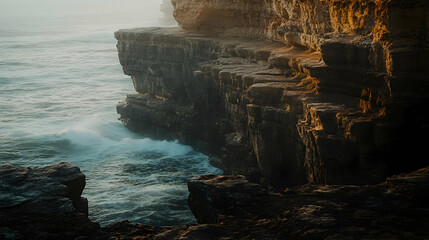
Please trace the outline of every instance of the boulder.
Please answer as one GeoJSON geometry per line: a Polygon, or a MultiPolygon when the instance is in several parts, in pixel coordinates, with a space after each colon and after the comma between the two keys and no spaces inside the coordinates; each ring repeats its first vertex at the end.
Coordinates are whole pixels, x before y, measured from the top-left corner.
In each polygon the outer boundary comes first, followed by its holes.
{"type": "Polygon", "coordinates": [[[78,167],[66,162],[62,162],[50,166],[33,168],[4,165],[0,166],[0,238],[9,239],[74,239],[80,236],[87,236],[93,234],[100,226],[96,223],[92,223],[88,218],[88,204],[87,199],[80,197],[85,186],[85,176],[78,167]]]}

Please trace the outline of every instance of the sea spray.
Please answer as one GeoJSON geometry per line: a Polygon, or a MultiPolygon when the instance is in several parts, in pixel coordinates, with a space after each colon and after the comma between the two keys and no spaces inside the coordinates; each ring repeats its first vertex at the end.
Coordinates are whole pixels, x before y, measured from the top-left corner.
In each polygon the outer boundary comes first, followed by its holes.
{"type": "Polygon", "coordinates": [[[68,161],[78,166],[88,179],[82,196],[88,198],[90,219],[105,225],[126,219],[141,223],[156,225],[170,225],[191,223],[195,221],[187,205],[187,195],[186,182],[190,177],[212,173],[221,174],[220,170],[208,165],[208,157],[174,141],[157,141],[145,138],[126,129],[118,119],[114,106],[127,94],[135,92],[130,78],[124,75],[118,60],[113,32],[121,28],[155,26],[164,15],[160,11],[161,1],[149,0],[96,0],[92,1],[72,0],[34,2],[29,0],[2,0],[0,4],[0,86],[0,164],[10,164],[24,166],[41,166],[63,161],[68,161]]]}

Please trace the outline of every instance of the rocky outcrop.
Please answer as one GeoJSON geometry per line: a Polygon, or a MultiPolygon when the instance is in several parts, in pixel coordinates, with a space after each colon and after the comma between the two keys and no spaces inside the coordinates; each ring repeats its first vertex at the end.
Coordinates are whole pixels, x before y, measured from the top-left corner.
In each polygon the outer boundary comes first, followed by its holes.
{"type": "Polygon", "coordinates": [[[7,165],[0,166],[0,239],[74,239],[80,236],[89,236],[98,231],[99,225],[91,222],[88,218],[88,203],[86,199],[81,197],[82,192],[85,186],[85,176],[80,172],[79,168],[71,164],[64,162],[45,167],[32,168],[7,165]]]}
{"type": "Polygon", "coordinates": [[[297,187],[288,188],[282,192],[274,193],[258,184],[248,182],[244,176],[220,176],[210,175],[193,178],[189,181],[188,186],[190,191],[189,204],[198,221],[198,225],[167,227],[152,227],[140,224],[135,224],[125,221],[114,224],[104,229],[113,239],[183,239],[276,239],[280,240],[287,239],[427,239],[429,232],[429,217],[427,205],[429,199],[429,195],[426,190],[429,186],[429,168],[424,168],[412,173],[399,175],[388,178],[386,182],[380,184],[363,186],[343,185],[321,185],[309,184],[297,187]]]}
{"type": "Polygon", "coordinates": [[[82,198],[81,194],[85,184],[85,177],[76,166],[68,163],[60,163],[45,167],[28,168],[9,166],[0,166],[1,207],[0,216],[0,239],[159,239],[298,239],[353,239],[357,236],[369,239],[425,239],[429,233],[428,195],[429,179],[429,167],[411,173],[398,175],[389,178],[382,184],[362,186],[344,185],[321,185],[311,184],[288,188],[280,192],[273,192],[262,185],[249,182],[244,176],[221,176],[209,175],[192,178],[188,183],[190,194],[188,203],[199,224],[176,226],[161,226],[157,227],[123,221],[102,228],[87,219],[88,208],[86,199],[82,198]]]}
{"type": "Polygon", "coordinates": [[[361,186],[343,185],[333,185],[329,186],[309,184],[297,187],[291,187],[280,193],[271,192],[260,185],[250,183],[242,176],[218,176],[210,175],[190,179],[189,186],[190,193],[189,204],[199,223],[204,224],[215,224],[219,232],[233,232],[232,235],[227,234],[223,236],[228,237],[234,236],[234,239],[378,239],[426,239],[429,233],[429,218],[427,206],[429,195],[425,190],[428,186],[429,168],[424,168],[412,173],[399,175],[388,178],[386,182],[376,185],[361,186]]]}
{"type": "Polygon", "coordinates": [[[243,176],[222,176],[208,175],[190,179],[188,186],[190,193],[188,203],[198,222],[196,225],[171,226],[157,227],[123,221],[102,228],[87,219],[88,209],[87,202],[81,195],[85,182],[85,177],[76,166],[68,163],[59,163],[47,167],[29,168],[9,166],[0,166],[0,209],[0,239],[7,239],[169,239],[339,239],[347,239],[355,237],[373,239],[425,239],[429,233],[428,195],[429,179],[429,167],[407,174],[403,174],[391,177],[381,184],[364,186],[338,185],[333,186],[309,184],[297,187],[292,187],[276,193],[259,184],[251,183],[243,176]]]}
{"type": "Polygon", "coordinates": [[[390,75],[386,72],[373,71],[369,64],[341,60],[360,56],[364,60],[370,59],[369,55],[360,55],[353,51],[343,51],[335,44],[321,51],[311,51],[307,48],[265,40],[255,40],[208,36],[203,34],[188,33],[178,29],[145,28],[139,29],[121,30],[115,33],[118,43],[119,57],[125,73],[132,78],[137,94],[130,94],[117,108],[122,120],[128,128],[147,135],[163,138],[177,138],[205,153],[211,155],[212,163],[224,169],[226,174],[243,174],[256,183],[262,176],[262,181],[274,187],[281,187],[309,182],[335,184],[361,184],[379,182],[390,175],[424,166],[427,160],[419,157],[425,149],[421,140],[427,133],[427,122],[421,109],[429,95],[421,91],[427,88],[424,78],[414,77],[424,72],[416,72],[408,76],[390,75]],[[394,85],[400,81],[407,85],[399,95],[394,85]],[[417,81],[420,89],[409,91],[417,81]]]}

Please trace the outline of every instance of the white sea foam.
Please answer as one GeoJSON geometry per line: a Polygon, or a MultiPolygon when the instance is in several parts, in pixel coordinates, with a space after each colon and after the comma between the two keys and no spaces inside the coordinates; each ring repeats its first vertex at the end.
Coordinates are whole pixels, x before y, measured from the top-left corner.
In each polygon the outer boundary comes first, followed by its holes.
{"type": "Polygon", "coordinates": [[[127,130],[118,119],[114,106],[128,94],[134,92],[130,78],[124,75],[118,60],[113,32],[121,28],[152,26],[165,17],[160,11],[161,0],[60,0],[45,0],[41,1],[25,0],[0,0],[0,88],[0,164],[10,164],[28,166],[39,166],[66,160],[77,165],[87,177],[87,184],[83,195],[89,199],[90,218],[104,225],[125,219],[148,224],[163,225],[192,223],[194,219],[186,204],[187,195],[186,180],[193,176],[212,173],[221,174],[220,170],[209,165],[207,156],[194,151],[191,147],[182,145],[175,141],[158,141],[142,137],[127,130]]]}

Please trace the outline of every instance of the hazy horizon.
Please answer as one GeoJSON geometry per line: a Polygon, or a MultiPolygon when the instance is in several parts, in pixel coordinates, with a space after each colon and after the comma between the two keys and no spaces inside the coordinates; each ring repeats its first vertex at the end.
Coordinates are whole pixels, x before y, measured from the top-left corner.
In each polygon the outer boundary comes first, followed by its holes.
{"type": "Polygon", "coordinates": [[[18,20],[34,24],[34,21],[38,21],[42,19],[49,19],[65,21],[80,21],[85,20],[90,16],[93,23],[95,21],[101,24],[105,21],[111,21],[115,19],[122,20],[125,18],[130,19],[130,23],[138,24],[141,14],[145,14],[146,20],[144,26],[148,24],[147,18],[151,18],[153,26],[157,26],[160,21],[164,21],[163,25],[176,25],[172,13],[172,7],[170,14],[160,18],[162,0],[129,0],[125,1],[113,0],[45,0],[36,2],[33,0],[0,0],[0,26],[3,24],[8,24],[12,21],[18,20]]]}

